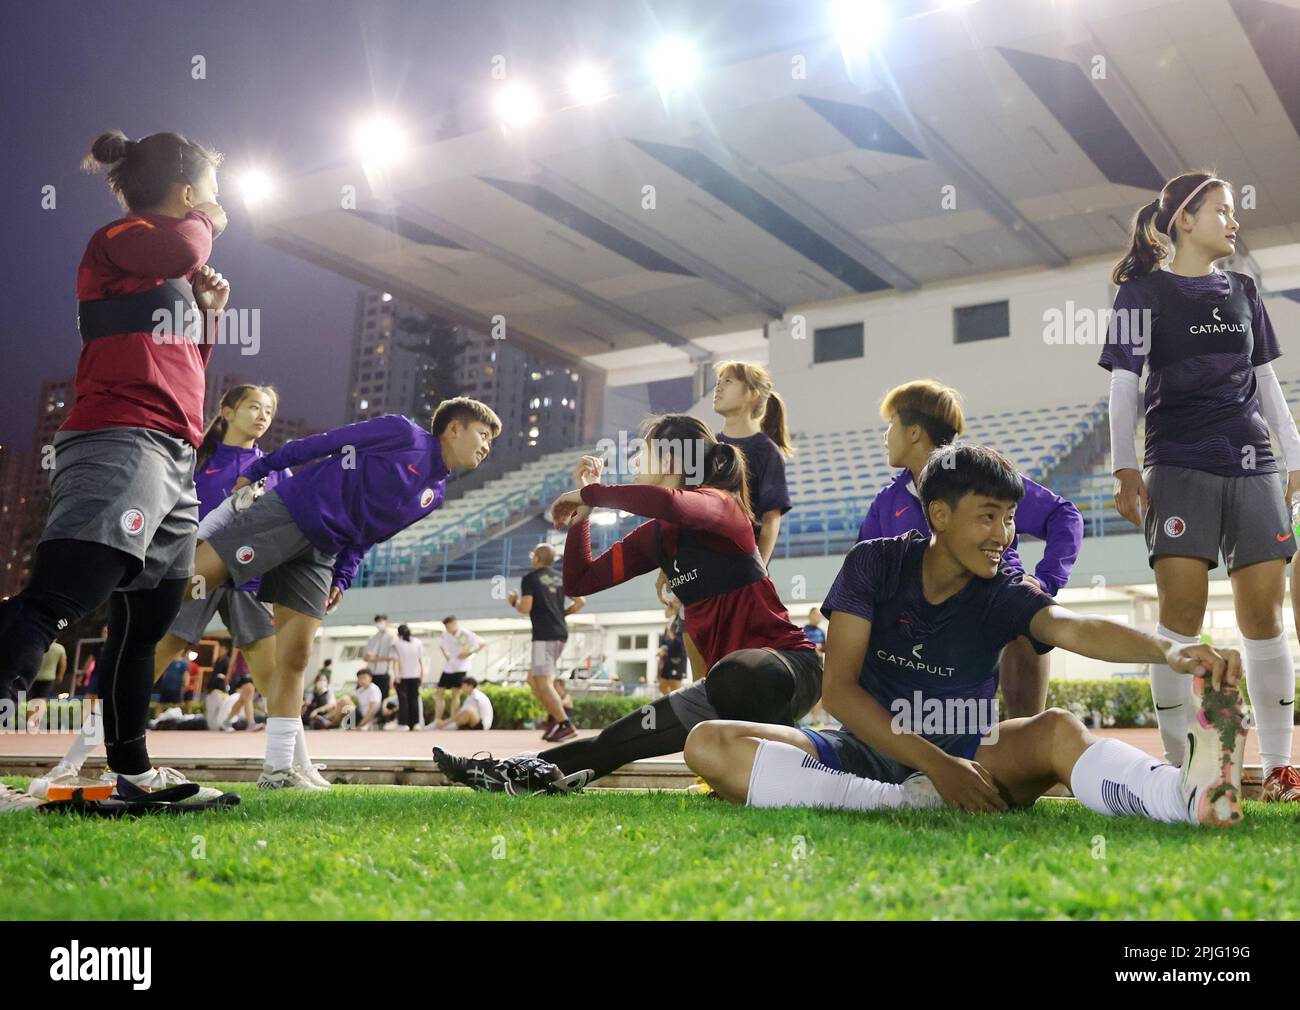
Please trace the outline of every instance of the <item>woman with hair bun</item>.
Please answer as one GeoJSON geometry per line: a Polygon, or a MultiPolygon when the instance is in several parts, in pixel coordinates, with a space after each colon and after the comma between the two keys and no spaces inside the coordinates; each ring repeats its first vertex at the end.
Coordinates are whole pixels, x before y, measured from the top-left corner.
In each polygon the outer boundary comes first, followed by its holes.
{"type": "MultiPolygon", "coordinates": [[[[108,638],[96,668],[109,765],[117,775],[117,795],[165,801],[177,785],[187,797],[193,789],[174,769],[154,768],[144,745],[156,645],[176,615],[193,569],[198,504],[193,479],[195,452],[203,436],[204,370],[214,345],[204,323],[227,306],[230,285],[207,264],[214,240],[226,228],[226,215],[218,203],[216,171],[222,156],[175,133],[158,133],[136,142],[113,130],[97,137],[82,164],[88,171],[107,166],[108,185],[127,213],[97,230],[87,245],[76,279],[81,346],[73,406],[54,440],[49,513],[26,588],[0,609],[0,700],[13,700],[30,686],[46,650],[59,632],[109,599],[108,638]]],[[[0,785],[0,811],[28,806],[0,785]]],[[[205,788],[198,798],[211,801],[222,794],[205,788]]]]}

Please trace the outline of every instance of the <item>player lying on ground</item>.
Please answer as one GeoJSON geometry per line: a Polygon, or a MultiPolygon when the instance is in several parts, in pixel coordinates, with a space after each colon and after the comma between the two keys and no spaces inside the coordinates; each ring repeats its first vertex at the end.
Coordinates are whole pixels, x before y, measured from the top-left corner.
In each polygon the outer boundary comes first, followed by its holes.
{"type": "Polygon", "coordinates": [[[1029,804],[1058,784],[1066,784],[1086,807],[1106,815],[1136,814],[1160,821],[1226,825],[1240,821],[1240,768],[1245,736],[1242,707],[1235,686],[1241,671],[1237,652],[1161,639],[1103,618],[1083,617],[1063,608],[999,564],[1015,530],[1014,509],[1024,490],[1012,463],[988,448],[967,445],[939,450],[921,472],[919,491],[933,532],[859,542],[847,557],[822,609],[830,617],[823,703],[844,725],[843,731],[816,732],[756,723],[706,722],[694,728],[686,744],[686,762],[726,799],[759,807],[809,806],[865,810],[892,807],[950,805],[974,812],[1029,804]],[[1007,642],[1026,634],[1041,652],[1054,646],[1110,662],[1165,663],[1186,674],[1210,671],[1193,679],[1200,709],[1189,733],[1189,756],[1181,771],[1117,739],[1097,739],[1071,714],[1055,708],[1030,718],[997,721],[993,712],[999,652],[1007,642]]]}
{"type": "Polygon", "coordinates": [[[738,448],[718,441],[702,421],[684,414],[650,418],[643,426],[643,445],[635,485],[600,485],[601,460],[584,456],[574,470],[579,489],[562,495],[551,507],[557,528],[570,524],[563,564],[565,592],[572,596],[591,595],[661,567],[668,575],[670,588],[684,604],[685,624],[708,664],[708,676],[612,723],[595,738],[575,741],[542,752],[541,758],[469,759],[434,750],[440,768],[451,781],[486,789],[520,792],[580,786],[634,760],[679,752],[691,728],[705,719],[736,718],[794,725],[821,693],[821,662],[814,647],[790,620],[759,556],[748,502],[744,458],[738,448]],[[593,560],[588,517],[594,507],[615,507],[650,519],[593,560]]]}
{"type": "Polygon", "coordinates": [[[259,601],[275,604],[276,670],[268,701],[266,764],[258,783],[261,788],[319,789],[299,767],[306,758],[301,731],[302,693],[312,642],[324,614],[338,604],[367,550],[430,514],[442,501],[450,469],[478,467],[501,428],[497,415],[481,402],[461,397],[439,404],[428,432],[402,416],[388,415],[292,442],[247,464],[234,492],[280,470],[328,457],[284,480],[198,546],[194,570],[207,586],[218,586],[233,578],[238,585],[260,576],[259,601]]]}

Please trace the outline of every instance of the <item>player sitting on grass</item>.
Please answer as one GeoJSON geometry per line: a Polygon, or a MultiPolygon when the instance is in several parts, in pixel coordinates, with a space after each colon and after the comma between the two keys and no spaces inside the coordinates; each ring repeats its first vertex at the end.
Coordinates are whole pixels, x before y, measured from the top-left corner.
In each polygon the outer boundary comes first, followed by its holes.
{"type": "Polygon", "coordinates": [[[1009,460],[985,447],[966,445],[939,450],[920,473],[919,490],[933,536],[917,533],[859,542],[848,555],[822,609],[830,618],[824,677],[824,704],[845,729],[822,732],[756,723],[712,721],[694,727],[685,747],[686,762],[726,799],[756,807],[809,806],[860,810],[945,804],[975,812],[1027,805],[1058,784],[1066,784],[1086,807],[1106,815],[1140,815],[1154,820],[1224,826],[1240,821],[1240,769],[1246,731],[1236,685],[1241,661],[1234,650],[1179,644],[1105,619],[1074,614],[999,565],[1015,531],[1015,511],[1023,484],[1009,460]],[[1199,710],[1189,733],[1187,758],[1181,771],[1117,739],[1094,738],[1077,718],[1059,708],[1009,722],[986,718],[995,698],[999,652],[1022,634],[1041,652],[1054,646],[1109,662],[1162,663],[1193,677],[1199,710]]]}

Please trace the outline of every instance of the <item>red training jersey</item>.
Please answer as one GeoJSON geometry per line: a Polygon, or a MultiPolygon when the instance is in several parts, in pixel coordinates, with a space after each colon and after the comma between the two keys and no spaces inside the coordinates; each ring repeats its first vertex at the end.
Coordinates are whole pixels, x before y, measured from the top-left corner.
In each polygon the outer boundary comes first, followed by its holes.
{"type": "MultiPolygon", "coordinates": [[[[603,590],[660,567],[655,541],[661,544],[665,560],[675,557],[681,528],[692,530],[699,546],[722,555],[752,555],[757,551],[753,527],[731,495],[714,488],[667,489],[653,485],[589,485],[580,494],[587,505],[620,509],[651,518],[596,559],[592,558],[588,521],[570,527],[563,561],[565,593],[575,597],[603,590]]],[[[814,649],[799,628],[793,625],[769,577],[683,606],[686,629],[710,668],[727,653],[746,648],[771,648],[779,651],[814,649]]]]}
{"type": "MultiPolygon", "coordinates": [[[[75,379],[75,402],[60,430],[88,431],[119,427],[141,427],[160,431],[199,445],[203,432],[204,371],[214,344],[181,339],[159,342],[148,330],[100,336],[83,343],[75,379]]],[[[132,212],[98,230],[90,239],[78,270],[76,287],[78,302],[91,302],[144,293],[162,285],[170,278],[190,278],[210,257],[214,225],[204,212],[192,211],[184,218],[132,212]]]]}

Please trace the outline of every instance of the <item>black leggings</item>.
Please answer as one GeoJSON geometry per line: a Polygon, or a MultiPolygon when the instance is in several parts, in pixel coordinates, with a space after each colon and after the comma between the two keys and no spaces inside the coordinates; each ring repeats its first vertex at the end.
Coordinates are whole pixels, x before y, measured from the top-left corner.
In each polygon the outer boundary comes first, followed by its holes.
{"type": "Polygon", "coordinates": [[[566,775],[590,768],[598,779],[631,761],[682,751],[691,727],[707,719],[728,719],[789,725],[803,715],[820,694],[820,665],[815,652],[779,654],[765,649],[743,649],[728,654],[711,667],[706,679],[670,696],[663,697],[612,723],[595,738],[564,744],[542,752],[541,757],[557,765],[566,775]]]}
{"type": "Polygon", "coordinates": [[[399,722],[414,729],[418,725],[419,715],[419,690],[421,683],[420,678],[406,678],[398,680],[396,690],[399,703],[399,722]]]}
{"type": "Polygon", "coordinates": [[[103,700],[105,740],[110,767],[121,774],[139,774],[151,767],[144,740],[154,673],[154,650],[176,616],[189,580],[183,579],[164,580],[154,589],[126,592],[114,591],[139,573],[140,561],[116,549],[88,541],[56,540],[41,543],[36,550],[31,579],[19,595],[0,605],[0,698],[14,701],[31,686],[46,651],[59,632],[109,599],[108,638],[96,664],[99,695],[103,700]]]}

